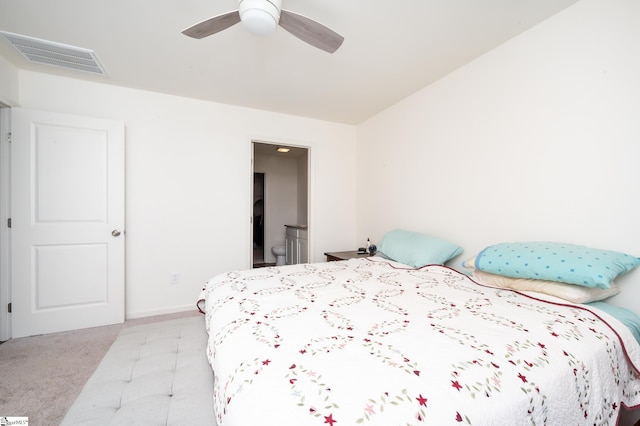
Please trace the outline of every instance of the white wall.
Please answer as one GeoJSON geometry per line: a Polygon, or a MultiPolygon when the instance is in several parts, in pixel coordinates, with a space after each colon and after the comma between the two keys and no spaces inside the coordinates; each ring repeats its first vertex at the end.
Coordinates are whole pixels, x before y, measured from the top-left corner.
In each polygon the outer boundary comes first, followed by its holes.
{"type": "Polygon", "coordinates": [[[0,103],[4,103],[5,105],[14,106],[18,104],[18,70],[3,57],[0,55],[0,103]]]}
{"type": "Polygon", "coordinates": [[[312,260],[322,261],[324,251],[355,245],[355,171],[356,127],[254,110],[24,71],[19,72],[19,99],[21,107],[123,120],[126,127],[126,211],[127,228],[126,313],[128,318],[192,308],[205,281],[215,274],[232,269],[249,267],[251,243],[250,231],[252,170],[251,163],[251,140],[273,140],[281,143],[311,147],[313,153],[310,169],[312,211],[310,227],[312,260]],[[181,272],[181,284],[176,286],[168,284],[171,271],[181,272]],[[344,153],[339,160],[333,158],[337,149],[344,153]],[[346,206],[339,213],[329,206],[346,206]]]}
{"type": "MultiPolygon", "coordinates": [[[[387,230],[400,227],[425,232],[460,244],[465,250],[453,267],[488,244],[504,241],[523,240],[554,240],[617,250],[640,256],[640,200],[636,186],[640,180],[640,33],[640,2],[634,0],[582,1],[358,126],[358,242],[369,236],[378,241],[387,230]]],[[[623,295],[614,301],[640,312],[639,271],[624,277],[623,295]]]]}
{"type": "MultiPolygon", "coordinates": [[[[636,50],[640,42],[640,2],[633,0],[584,0],[360,125],[355,127],[93,83],[16,70],[0,57],[0,100],[28,108],[117,119],[126,122],[127,158],[127,316],[136,317],[191,307],[203,282],[215,273],[249,266],[250,232],[251,139],[310,147],[310,228],[312,261],[324,261],[323,251],[349,249],[369,237],[376,243],[387,230],[402,227],[426,232],[460,243],[466,251],[456,263],[488,244],[508,240],[560,240],[640,254],[640,204],[634,186],[640,179],[637,164],[640,152],[640,59],[636,50]],[[169,285],[170,271],[181,271],[182,284],[169,285]]],[[[631,305],[640,295],[629,296],[633,280],[640,279],[636,271],[624,280],[622,304],[631,305]]]]}

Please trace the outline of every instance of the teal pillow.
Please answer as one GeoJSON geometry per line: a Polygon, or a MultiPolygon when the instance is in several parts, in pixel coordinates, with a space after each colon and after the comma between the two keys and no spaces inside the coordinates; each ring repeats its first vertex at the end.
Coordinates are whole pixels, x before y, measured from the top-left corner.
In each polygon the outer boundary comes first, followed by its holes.
{"type": "Polygon", "coordinates": [[[640,343],[640,317],[632,311],[628,309],[612,305],[608,303],[598,301],[598,302],[587,303],[587,306],[595,307],[607,313],[617,319],[626,326],[627,326],[639,343],[640,343]]]}
{"type": "Polygon", "coordinates": [[[500,275],[517,278],[540,279],[574,284],[592,288],[598,288],[607,289],[616,277],[633,269],[640,265],[640,259],[623,253],[571,244],[548,242],[517,242],[497,244],[487,247],[478,254],[475,259],[475,267],[480,270],[500,275]]]}
{"type": "Polygon", "coordinates": [[[430,264],[443,264],[450,259],[456,256],[462,252],[462,248],[456,245],[440,239],[415,232],[404,230],[394,230],[386,233],[383,237],[379,245],[378,250],[391,259],[404,264],[417,268],[430,264]]]}

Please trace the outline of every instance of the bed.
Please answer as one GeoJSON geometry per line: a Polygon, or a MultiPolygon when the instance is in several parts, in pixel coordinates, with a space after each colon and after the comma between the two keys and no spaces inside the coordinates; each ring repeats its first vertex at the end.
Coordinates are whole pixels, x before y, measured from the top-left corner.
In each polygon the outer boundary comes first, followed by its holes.
{"type": "MultiPolygon", "coordinates": [[[[594,305],[570,302],[557,296],[494,286],[440,264],[411,265],[411,261],[400,262],[385,256],[228,272],[212,278],[203,289],[199,300],[209,336],[207,355],[215,376],[213,399],[219,426],[258,425],[400,425],[437,424],[504,425],[580,424],[615,425],[626,410],[640,408],[640,346],[631,329],[614,316],[594,305]]],[[[451,249],[437,263],[443,263],[460,252],[451,249]]]]}

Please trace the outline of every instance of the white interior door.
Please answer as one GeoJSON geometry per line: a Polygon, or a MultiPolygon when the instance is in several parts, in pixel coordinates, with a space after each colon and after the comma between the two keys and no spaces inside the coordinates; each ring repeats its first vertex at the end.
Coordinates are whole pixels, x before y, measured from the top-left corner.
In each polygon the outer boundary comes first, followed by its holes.
{"type": "Polygon", "coordinates": [[[124,322],[124,126],[122,122],[17,109],[11,111],[12,128],[11,207],[11,266],[12,338],[124,322]]]}

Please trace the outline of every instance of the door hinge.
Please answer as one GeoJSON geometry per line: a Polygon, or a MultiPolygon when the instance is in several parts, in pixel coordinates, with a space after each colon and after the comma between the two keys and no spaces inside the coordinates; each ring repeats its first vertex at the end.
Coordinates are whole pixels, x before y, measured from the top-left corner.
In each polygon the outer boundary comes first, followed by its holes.
{"type": "Polygon", "coordinates": [[[7,135],[7,139],[10,144],[12,141],[12,134],[10,131],[7,135]]]}
{"type": "Polygon", "coordinates": [[[12,313],[12,303],[8,303],[8,313],[12,313]]]}
{"type": "Polygon", "coordinates": [[[7,220],[7,227],[10,228],[12,227],[12,220],[13,219],[9,218],[7,220]]]}

